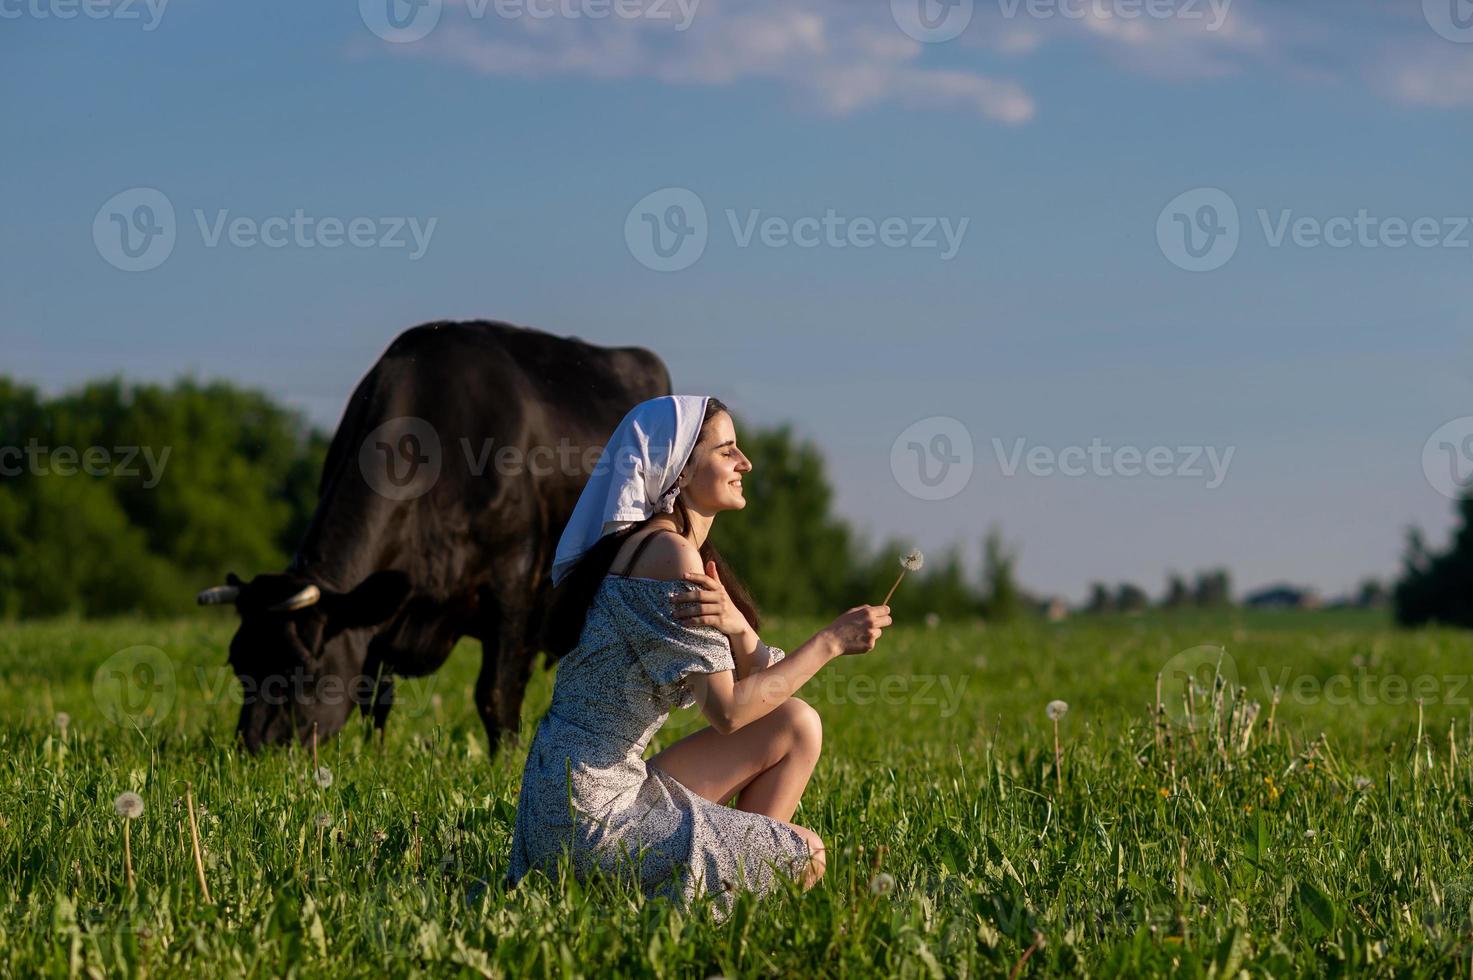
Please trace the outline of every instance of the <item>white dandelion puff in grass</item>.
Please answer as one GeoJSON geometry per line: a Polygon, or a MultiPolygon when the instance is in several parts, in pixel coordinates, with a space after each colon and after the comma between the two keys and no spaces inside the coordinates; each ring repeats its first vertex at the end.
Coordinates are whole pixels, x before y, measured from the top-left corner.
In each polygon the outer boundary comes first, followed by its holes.
{"type": "Polygon", "coordinates": [[[1062,754],[1059,733],[1059,723],[1068,711],[1068,704],[1061,700],[1056,699],[1049,702],[1046,706],[1046,714],[1052,722],[1054,731],[1054,755],[1056,782],[1056,790],[1062,796],[1062,754]]]}
{"type": "Polygon", "coordinates": [[[316,825],[321,830],[325,830],[331,826],[332,820],[331,815],[325,812],[320,812],[316,818],[316,825]]]}
{"type": "Polygon", "coordinates": [[[126,885],[131,892],[136,887],[136,883],[131,855],[131,839],[130,830],[132,821],[142,815],[144,808],[143,798],[137,793],[132,791],[125,791],[117,796],[114,802],[115,813],[124,818],[122,823],[125,876],[126,885]]]}
{"type": "Polygon", "coordinates": [[[314,780],[317,786],[324,788],[330,787],[333,783],[333,774],[329,767],[324,765],[317,768],[314,773],[314,780]]]}
{"type": "Polygon", "coordinates": [[[144,812],[144,803],[142,797],[135,792],[127,791],[117,796],[114,802],[115,812],[120,816],[130,820],[138,818],[144,812]]]}
{"type": "Polygon", "coordinates": [[[869,883],[869,888],[871,893],[879,895],[886,895],[890,894],[894,891],[895,883],[894,877],[888,873],[880,872],[872,877],[869,883]]]}

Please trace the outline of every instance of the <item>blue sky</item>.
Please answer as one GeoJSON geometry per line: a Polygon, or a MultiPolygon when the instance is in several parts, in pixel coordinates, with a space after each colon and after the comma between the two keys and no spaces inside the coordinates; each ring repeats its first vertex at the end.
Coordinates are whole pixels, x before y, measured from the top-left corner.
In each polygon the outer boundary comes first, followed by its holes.
{"type": "Polygon", "coordinates": [[[717,394],[760,425],[789,420],[827,454],[841,512],[876,537],[894,534],[932,550],[959,540],[973,566],[989,523],[1018,545],[1025,585],[1080,600],[1092,579],[1133,580],[1158,594],[1166,572],[1228,564],[1240,592],[1281,578],[1338,593],[1367,575],[1394,575],[1408,523],[1444,540],[1453,503],[1423,471],[1442,464],[1438,427],[1473,414],[1473,228],[1473,179],[1473,5],[1464,0],[1308,2],[1156,0],[991,0],[929,9],[946,40],[917,40],[916,1],[685,0],[685,7],[639,0],[598,18],[599,0],[450,0],[397,9],[411,34],[439,19],[414,41],[384,28],[388,1],[240,4],[195,0],[131,4],[0,0],[7,132],[0,369],[53,391],[105,372],[164,381],[188,372],[262,386],[331,429],[352,386],[398,331],[442,317],[500,318],[601,343],[648,345],[667,361],[679,392],[717,394]],[[972,474],[941,499],[924,499],[897,437],[955,425],[971,445],[972,474]],[[705,248],[661,272],[638,230],[664,221],[671,188],[704,210],[705,248]],[[161,195],[174,212],[172,248],[134,272],[115,235],[139,214],[140,192],[161,195]],[[1160,453],[1160,476],[1091,466],[1071,476],[1046,463],[1092,445],[1160,453]],[[1192,272],[1181,234],[1207,235],[1227,221],[1237,230],[1192,272]],[[300,212],[308,230],[274,248],[251,237],[300,212]],[[357,220],[364,245],[337,244],[321,222],[357,220]],[[1214,487],[1205,450],[1232,456],[1214,487]],[[1391,244],[1421,218],[1426,244],[1391,244]],[[1045,463],[1009,467],[1017,446],[1045,463]],[[949,257],[939,228],[962,230],[949,257]],[[829,214],[834,236],[807,236],[829,214]],[[893,245],[874,240],[888,218],[893,245]]]}

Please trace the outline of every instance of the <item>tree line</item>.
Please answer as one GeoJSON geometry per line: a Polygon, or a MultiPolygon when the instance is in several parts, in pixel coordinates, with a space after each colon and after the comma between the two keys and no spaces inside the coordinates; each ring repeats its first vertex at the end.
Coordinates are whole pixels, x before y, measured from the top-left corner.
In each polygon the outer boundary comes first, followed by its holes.
{"type": "MultiPolygon", "coordinates": [[[[193,609],[193,595],[233,570],[248,574],[285,568],[312,517],[329,435],[263,392],[224,382],[182,378],[166,385],[104,377],[49,398],[21,382],[0,375],[0,619],[54,615],[177,614],[193,609]]],[[[749,456],[761,462],[743,481],[749,507],[725,516],[713,529],[714,540],[766,612],[821,615],[883,598],[899,571],[898,559],[914,544],[894,537],[873,543],[833,512],[833,492],[820,451],[786,425],[755,429],[734,418],[749,456]]],[[[980,576],[967,574],[960,544],[927,556],[922,571],[908,575],[889,603],[897,618],[979,618],[996,623],[1062,610],[1060,600],[1031,594],[1017,582],[1017,551],[994,525],[980,540],[980,576]]],[[[1473,503],[1473,496],[1458,502],[1462,522],[1447,550],[1436,552],[1412,529],[1401,578],[1389,592],[1398,621],[1409,626],[1432,621],[1473,627],[1473,503]]],[[[1172,572],[1158,601],[1134,583],[1093,582],[1081,612],[1138,613],[1147,609],[1222,608],[1235,603],[1227,569],[1208,568],[1189,578],[1172,572]]],[[[1379,606],[1389,590],[1368,580],[1350,605],[1379,606]]]]}

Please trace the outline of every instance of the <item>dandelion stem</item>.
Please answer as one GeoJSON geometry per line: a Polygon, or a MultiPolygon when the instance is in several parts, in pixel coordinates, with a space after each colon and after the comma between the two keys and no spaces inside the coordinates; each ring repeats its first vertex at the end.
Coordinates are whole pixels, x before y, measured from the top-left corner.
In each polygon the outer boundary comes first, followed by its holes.
{"type": "Polygon", "coordinates": [[[192,784],[186,780],[186,804],[193,856],[198,881],[206,904],[213,904],[208,887],[202,857],[202,853],[192,799],[192,784]]]}
{"type": "Polygon", "coordinates": [[[123,821],[124,835],[124,848],[126,883],[129,892],[135,891],[135,877],[131,859],[130,820],[126,819],[123,821]]]}
{"type": "Polygon", "coordinates": [[[1062,761],[1059,734],[1059,723],[1057,718],[1053,719],[1054,735],[1055,766],[1056,782],[1057,795],[1062,796],[1062,780],[1061,771],[1062,761]]]}
{"type": "Polygon", "coordinates": [[[1162,747],[1162,728],[1164,721],[1161,694],[1162,677],[1159,671],[1156,675],[1155,693],[1154,737],[1158,758],[1162,747]]]}
{"type": "Polygon", "coordinates": [[[1014,980],[1018,975],[1027,961],[1040,947],[1043,937],[1041,933],[1035,932],[1032,944],[1025,950],[1020,959],[1016,962],[1009,975],[1009,980],[1014,980]]]}
{"type": "Polygon", "coordinates": [[[1188,841],[1187,836],[1181,835],[1180,842],[1177,882],[1177,907],[1178,925],[1184,944],[1187,936],[1187,925],[1184,906],[1185,888],[1185,877],[1188,841]]]}
{"type": "Polygon", "coordinates": [[[1447,768],[1448,776],[1448,786],[1450,792],[1453,788],[1455,776],[1456,764],[1456,757],[1457,753],[1455,735],[1455,721],[1450,721],[1448,737],[1449,745],[1449,755],[1447,768]]]}
{"type": "Polygon", "coordinates": [[[902,571],[891,588],[880,605],[888,605],[891,597],[906,574],[906,570],[902,568],[902,571]]]}
{"type": "Polygon", "coordinates": [[[1414,770],[1413,769],[1414,782],[1419,778],[1420,766],[1420,752],[1423,736],[1423,709],[1422,698],[1417,698],[1418,712],[1418,721],[1416,739],[1413,750],[1413,754],[1414,770]]]}

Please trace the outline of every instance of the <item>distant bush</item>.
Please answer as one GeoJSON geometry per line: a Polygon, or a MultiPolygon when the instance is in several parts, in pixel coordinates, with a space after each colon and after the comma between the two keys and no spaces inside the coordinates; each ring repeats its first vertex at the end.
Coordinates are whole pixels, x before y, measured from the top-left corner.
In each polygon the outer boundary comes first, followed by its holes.
{"type": "Polygon", "coordinates": [[[88,616],[124,612],[171,613],[188,609],[198,588],[221,580],[228,569],[283,567],[310,519],[327,438],[309,428],[299,414],[276,405],[266,394],[219,382],[178,381],[169,386],[100,380],[54,398],[43,398],[33,389],[0,377],[0,613],[9,618],[69,612],[88,616]]]}
{"type": "Polygon", "coordinates": [[[1434,622],[1463,627],[1473,626],[1473,496],[1461,498],[1457,506],[1461,521],[1447,550],[1439,554],[1428,551],[1419,529],[1409,529],[1402,576],[1393,588],[1394,615],[1400,625],[1413,626],[1434,622]]]}

